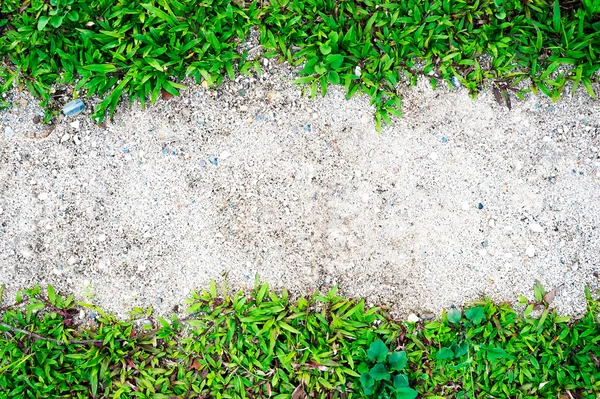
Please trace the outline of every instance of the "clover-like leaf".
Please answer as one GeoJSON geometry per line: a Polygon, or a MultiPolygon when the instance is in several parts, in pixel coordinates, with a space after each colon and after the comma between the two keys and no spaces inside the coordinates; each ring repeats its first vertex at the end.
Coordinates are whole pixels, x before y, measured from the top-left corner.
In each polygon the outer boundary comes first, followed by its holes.
{"type": "Polygon", "coordinates": [[[485,315],[485,312],[483,307],[473,307],[465,310],[465,314],[466,318],[473,322],[473,323],[477,325],[481,323],[485,315]]]}
{"type": "Polygon", "coordinates": [[[417,397],[418,393],[413,389],[408,387],[404,387],[396,390],[396,399],[414,399],[417,397]]]}
{"type": "Polygon", "coordinates": [[[367,372],[361,374],[360,378],[360,382],[363,389],[364,390],[370,389],[374,387],[375,382],[374,378],[367,372]]]}
{"type": "Polygon", "coordinates": [[[437,360],[442,360],[451,359],[454,357],[454,353],[451,349],[447,347],[443,347],[437,352],[436,357],[437,360]]]}
{"type": "Polygon", "coordinates": [[[402,351],[392,352],[388,357],[388,362],[392,370],[401,371],[405,366],[407,362],[407,357],[406,352],[402,351]]]}
{"type": "Polygon", "coordinates": [[[387,356],[388,352],[388,348],[382,340],[377,340],[371,344],[367,352],[367,356],[371,361],[376,362],[384,362],[387,356]]]}
{"type": "Polygon", "coordinates": [[[397,374],[399,375],[395,375],[393,379],[393,383],[394,389],[398,390],[399,389],[409,387],[409,383],[408,376],[404,374],[397,374]]]}
{"type": "Polygon", "coordinates": [[[451,308],[447,313],[447,317],[448,321],[455,324],[459,323],[462,317],[461,311],[455,308],[451,308]]]}
{"type": "Polygon", "coordinates": [[[390,374],[388,369],[382,364],[378,363],[379,364],[374,365],[369,372],[369,373],[374,380],[377,381],[385,380],[389,381],[390,379],[390,374]]]}

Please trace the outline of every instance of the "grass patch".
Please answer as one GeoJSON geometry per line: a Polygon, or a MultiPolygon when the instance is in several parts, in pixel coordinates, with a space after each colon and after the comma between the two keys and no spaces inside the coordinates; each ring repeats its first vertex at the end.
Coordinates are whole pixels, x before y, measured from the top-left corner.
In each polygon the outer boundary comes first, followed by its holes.
{"type": "Polygon", "coordinates": [[[597,398],[600,393],[600,327],[598,323],[598,303],[587,290],[588,313],[573,322],[548,308],[543,287],[536,287],[536,301],[527,304],[523,313],[516,312],[510,305],[481,301],[461,310],[451,308],[435,321],[405,323],[394,320],[381,308],[366,306],[364,300],[352,300],[339,296],[334,289],[325,295],[316,294],[291,303],[285,290],[277,295],[265,284],[259,285],[248,295],[219,293],[214,281],[207,292],[193,293],[188,302],[188,317],[150,320],[150,312],[138,312],[137,317],[148,317],[147,322],[119,321],[91,305],[73,303],[72,297],[62,298],[50,286],[45,293],[38,287],[19,293],[14,304],[0,308],[0,398],[306,398],[384,398],[409,399],[418,396],[430,398],[597,398]],[[97,315],[76,328],[80,306],[97,315]],[[535,307],[541,314],[540,318],[530,316],[535,307]]]}
{"type": "Polygon", "coordinates": [[[557,100],[569,82],[573,92],[581,85],[595,98],[592,83],[597,81],[600,67],[600,0],[587,0],[563,2],[544,0],[411,0],[395,2],[388,0],[274,0],[270,1],[220,0],[156,0],[124,2],[109,0],[3,0],[0,7],[0,92],[25,85],[47,108],[46,122],[60,109],[53,91],[54,84],[75,84],[74,95],[100,95],[103,99],[92,114],[98,122],[113,112],[125,92],[131,101],[138,100],[144,105],[156,101],[162,91],[175,95],[185,87],[177,82],[187,76],[212,86],[218,86],[226,76],[233,80],[236,73],[248,74],[261,72],[259,60],[249,61],[247,51],[238,51],[252,27],[258,30],[265,57],[274,57],[296,66],[304,65],[296,82],[304,85],[311,95],[325,94],[330,84],[345,86],[349,97],[358,92],[368,95],[375,106],[377,127],[393,115],[401,115],[401,102],[397,90],[399,83],[414,84],[419,74],[428,77],[434,87],[441,81],[461,83],[474,95],[486,85],[491,85],[498,102],[510,104],[510,96],[539,91],[557,100]],[[516,85],[526,82],[526,89],[517,89],[516,85]]]}

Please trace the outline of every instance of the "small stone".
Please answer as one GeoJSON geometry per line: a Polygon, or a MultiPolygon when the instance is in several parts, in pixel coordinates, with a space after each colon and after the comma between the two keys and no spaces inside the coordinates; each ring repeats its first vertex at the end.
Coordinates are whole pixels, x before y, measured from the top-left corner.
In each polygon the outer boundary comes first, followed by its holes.
{"type": "Polygon", "coordinates": [[[429,154],[429,158],[432,160],[437,160],[438,158],[438,154],[435,152],[433,152],[429,154]]]}
{"type": "Polygon", "coordinates": [[[146,232],[143,234],[143,238],[147,239],[152,237],[152,234],[150,232],[146,232]]]}
{"type": "Polygon", "coordinates": [[[29,259],[31,259],[33,255],[32,251],[31,251],[28,249],[23,249],[21,250],[21,254],[24,258],[29,259]]]}
{"type": "Polygon", "coordinates": [[[79,318],[82,319],[86,318],[85,317],[85,312],[84,310],[80,310],[79,314],[79,318]]]}
{"type": "Polygon", "coordinates": [[[146,270],[146,266],[142,264],[138,265],[138,269],[137,267],[138,272],[142,272],[146,270]]]}
{"type": "Polygon", "coordinates": [[[81,129],[80,128],[80,122],[81,121],[77,120],[75,121],[71,123],[70,122],[70,126],[77,130],[81,129]]]}
{"type": "Polygon", "coordinates": [[[72,266],[72,265],[76,264],[78,260],[76,256],[71,256],[67,261],[68,264],[72,266]]]}
{"type": "Polygon", "coordinates": [[[467,202],[463,202],[461,206],[462,210],[467,211],[469,208],[469,203],[467,202]]]}
{"type": "Polygon", "coordinates": [[[205,167],[207,166],[207,162],[204,160],[200,160],[199,163],[201,167],[205,167]]]}
{"type": "Polygon", "coordinates": [[[243,105],[239,107],[240,111],[245,112],[249,111],[248,110],[248,106],[244,105],[243,105]]]}
{"type": "Polygon", "coordinates": [[[478,209],[481,210],[484,208],[484,205],[481,203],[478,204],[478,209]]]}
{"type": "Polygon", "coordinates": [[[0,208],[0,216],[2,214],[4,210],[2,209],[4,208],[0,208]]]}
{"type": "Polygon", "coordinates": [[[214,165],[218,165],[218,159],[216,157],[212,156],[211,155],[208,159],[210,163],[214,165]]]}
{"type": "Polygon", "coordinates": [[[98,241],[101,242],[102,242],[106,241],[107,237],[105,234],[100,234],[98,237],[98,241]]]}
{"type": "Polygon", "coordinates": [[[63,143],[69,140],[71,136],[67,133],[63,135],[60,141],[62,143],[63,143]]]}
{"type": "Polygon", "coordinates": [[[412,313],[408,316],[407,321],[407,322],[412,323],[416,323],[420,321],[421,320],[416,314],[412,313]]]}
{"type": "Polygon", "coordinates": [[[22,97],[19,101],[19,105],[22,107],[26,107],[28,105],[28,101],[23,98],[22,97]]]}
{"type": "Polygon", "coordinates": [[[495,227],[496,223],[494,219],[490,219],[488,224],[490,228],[491,227],[495,227]]]}
{"type": "Polygon", "coordinates": [[[10,137],[14,135],[15,133],[14,131],[11,127],[7,126],[5,128],[5,137],[10,137]]]}
{"type": "Polygon", "coordinates": [[[532,245],[530,245],[526,250],[526,255],[529,257],[533,257],[535,254],[535,247],[532,245]]]}
{"type": "Polygon", "coordinates": [[[48,199],[49,197],[50,196],[46,193],[41,193],[38,195],[38,199],[42,201],[44,201],[48,199]]]}
{"type": "Polygon", "coordinates": [[[451,82],[454,87],[460,87],[462,85],[460,81],[457,76],[452,76],[451,78],[451,82]]]}
{"type": "Polygon", "coordinates": [[[533,223],[529,225],[529,228],[534,232],[539,233],[543,233],[544,231],[543,227],[539,224],[537,223],[533,223]]]}
{"type": "Polygon", "coordinates": [[[542,140],[545,142],[551,142],[552,140],[552,138],[548,136],[544,136],[542,140]]]}
{"type": "Polygon", "coordinates": [[[41,117],[39,115],[35,115],[32,120],[34,124],[39,124],[41,121],[41,117]]]}
{"type": "Polygon", "coordinates": [[[223,151],[220,155],[219,159],[225,160],[230,157],[231,157],[232,154],[228,151],[223,151]]]}

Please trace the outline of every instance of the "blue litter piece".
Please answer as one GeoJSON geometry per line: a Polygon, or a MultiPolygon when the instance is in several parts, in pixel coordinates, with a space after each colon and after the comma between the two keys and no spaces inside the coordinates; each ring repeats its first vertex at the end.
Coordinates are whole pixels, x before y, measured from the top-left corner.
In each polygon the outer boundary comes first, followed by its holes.
{"type": "Polygon", "coordinates": [[[68,116],[72,116],[78,114],[85,109],[85,105],[83,101],[81,99],[77,99],[66,104],[63,108],[63,113],[68,116]]]}
{"type": "Polygon", "coordinates": [[[460,87],[461,85],[461,83],[457,76],[452,76],[451,78],[451,82],[454,87],[460,87]]]}
{"type": "Polygon", "coordinates": [[[305,127],[305,131],[307,132],[311,132],[311,126],[310,124],[306,124],[305,127]]]}
{"type": "Polygon", "coordinates": [[[480,210],[484,208],[484,205],[481,203],[478,204],[478,209],[480,209],[480,210]]]}
{"type": "Polygon", "coordinates": [[[442,143],[446,143],[447,141],[447,139],[444,135],[441,139],[442,143]]]}
{"type": "Polygon", "coordinates": [[[211,155],[208,159],[210,163],[214,165],[218,165],[218,159],[216,157],[212,156],[211,155]]]}

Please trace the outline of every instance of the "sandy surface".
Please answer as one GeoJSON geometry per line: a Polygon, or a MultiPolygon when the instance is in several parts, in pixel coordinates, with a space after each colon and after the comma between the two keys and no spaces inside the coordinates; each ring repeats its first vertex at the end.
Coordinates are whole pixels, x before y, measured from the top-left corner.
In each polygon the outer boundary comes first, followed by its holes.
{"type": "Polygon", "coordinates": [[[489,92],[472,101],[464,89],[432,89],[423,82],[403,94],[405,116],[377,135],[367,99],[345,100],[342,91],[331,90],[327,97],[310,101],[289,83],[291,72],[279,69],[257,81],[240,79],[212,93],[194,84],[182,97],[161,101],[146,110],[124,104],[106,129],[95,126],[86,114],[58,120],[53,131],[31,121],[36,111],[33,100],[15,91],[8,96],[17,106],[0,114],[0,282],[7,285],[9,299],[17,288],[47,283],[120,314],[136,306],[152,306],[160,313],[169,313],[193,289],[207,287],[210,280],[226,278],[231,288],[251,287],[256,273],[275,287],[303,294],[338,284],[342,293],[393,306],[400,314],[433,312],[487,295],[495,299],[513,301],[522,293],[530,297],[537,278],[549,289],[560,285],[554,304],[564,313],[576,314],[585,310],[583,291],[586,283],[597,289],[600,264],[600,105],[581,93],[554,104],[546,98],[531,96],[524,102],[513,101],[513,110],[498,106],[489,92]]]}

